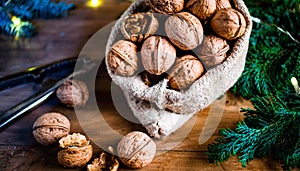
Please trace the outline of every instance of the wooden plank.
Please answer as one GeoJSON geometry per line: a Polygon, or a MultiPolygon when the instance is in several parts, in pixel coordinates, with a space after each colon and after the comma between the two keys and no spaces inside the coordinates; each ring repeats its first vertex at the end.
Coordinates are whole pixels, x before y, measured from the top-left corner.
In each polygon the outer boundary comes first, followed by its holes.
{"type": "MultiPolygon", "coordinates": [[[[193,151],[187,151],[171,150],[173,151],[168,151],[156,156],[150,164],[146,167],[139,170],[148,171],[152,171],[177,170],[184,171],[199,170],[203,171],[208,170],[252,170],[258,171],[263,170],[268,170],[273,171],[278,170],[282,170],[280,165],[278,162],[272,161],[265,159],[256,159],[250,162],[246,168],[241,167],[241,164],[236,157],[232,157],[227,161],[219,165],[208,163],[207,155],[203,152],[193,151]]],[[[59,149],[54,147],[43,147],[29,146],[25,147],[15,146],[0,146],[0,153],[3,157],[1,161],[6,170],[16,170],[20,169],[25,170],[52,170],[56,171],[69,170],[84,170],[84,168],[76,169],[67,169],[62,167],[57,161],[56,156],[59,149]]],[[[128,171],[132,170],[121,164],[119,171],[128,171]]],[[[100,153],[100,149],[94,149],[93,158],[97,157],[100,153]]],[[[294,169],[295,171],[300,169],[294,169]]]]}
{"type": "MultiPolygon", "coordinates": [[[[59,101],[55,96],[50,97],[46,102],[23,117],[17,120],[10,126],[0,133],[0,170],[83,170],[85,169],[66,169],[59,165],[56,159],[56,154],[58,150],[57,144],[49,147],[43,147],[35,141],[31,132],[34,121],[41,115],[47,112],[62,112],[71,122],[71,133],[75,132],[79,132],[88,136],[92,142],[95,150],[94,157],[98,155],[102,144],[97,141],[109,141],[115,148],[120,138],[120,136],[134,130],[145,131],[143,127],[134,120],[130,121],[123,117],[116,108],[111,95],[111,80],[108,75],[104,64],[102,63],[98,71],[96,78],[95,96],[97,104],[101,112],[100,116],[96,111],[91,109],[93,104],[87,103],[87,110],[79,114],[85,116],[80,118],[80,122],[74,110],[63,105],[59,101]],[[99,124],[99,117],[104,118],[104,121],[112,130],[121,135],[116,137],[110,136],[99,137],[97,133],[101,131],[102,134],[111,134],[103,125],[99,124]]],[[[125,0],[115,0],[103,1],[103,5],[99,8],[93,9],[85,6],[86,1],[82,0],[77,1],[73,0],[68,2],[74,2],[77,6],[75,10],[71,11],[69,16],[65,18],[49,20],[39,19],[34,20],[38,27],[38,33],[35,37],[15,40],[4,36],[0,36],[0,77],[27,69],[34,66],[47,64],[73,56],[77,56],[86,42],[100,29],[107,24],[117,19],[130,4],[130,2],[125,0]]],[[[217,133],[222,128],[234,128],[237,122],[243,120],[243,115],[239,112],[241,107],[252,107],[250,102],[235,96],[229,93],[225,93],[226,102],[225,106],[218,106],[218,108],[224,108],[222,119],[215,131],[211,127],[209,131],[214,131],[212,136],[203,144],[199,143],[199,138],[210,112],[210,107],[198,113],[195,118],[186,123],[186,125],[175,133],[188,133],[181,139],[171,139],[170,142],[177,142],[169,152],[164,145],[158,146],[157,155],[149,166],[140,170],[174,170],[187,171],[194,170],[282,170],[278,162],[266,160],[255,160],[250,162],[246,169],[244,169],[234,156],[227,161],[218,166],[209,163],[206,155],[207,145],[213,142],[218,137],[217,133]]],[[[28,95],[35,87],[25,87],[23,91],[16,94],[15,90],[0,92],[0,111],[3,111],[28,95]]],[[[120,90],[117,93],[120,101],[126,101],[120,90]]],[[[120,171],[132,170],[121,165],[120,171]]],[[[126,115],[132,117],[130,110],[127,106],[126,115]]],[[[93,54],[99,54],[96,52],[90,52],[93,54]]],[[[161,143],[158,139],[156,143],[161,143]]]]}
{"type": "Polygon", "coordinates": [[[105,3],[100,8],[94,9],[85,6],[85,1],[81,2],[75,2],[77,5],[76,10],[72,11],[69,16],[64,18],[47,20],[41,19],[36,19],[34,21],[38,27],[38,34],[31,38],[20,38],[17,40],[1,35],[0,38],[0,77],[13,73],[22,71],[23,70],[35,66],[49,63],[67,58],[73,56],[77,56],[88,39],[100,29],[107,24],[117,19],[124,10],[130,5],[130,1],[113,0],[105,3]],[[113,7],[118,6],[118,9],[113,7]]]}

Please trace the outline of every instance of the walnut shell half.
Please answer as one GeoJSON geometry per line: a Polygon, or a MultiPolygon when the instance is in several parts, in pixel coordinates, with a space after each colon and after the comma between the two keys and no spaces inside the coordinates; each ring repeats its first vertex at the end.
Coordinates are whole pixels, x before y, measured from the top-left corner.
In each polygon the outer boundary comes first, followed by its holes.
{"type": "Polygon", "coordinates": [[[133,42],[142,42],[143,40],[151,35],[155,35],[154,34],[158,29],[159,24],[153,13],[147,12],[149,13],[137,13],[129,15],[126,17],[124,19],[121,26],[121,31],[123,34],[125,38],[125,39],[130,40],[133,42]]]}
{"type": "Polygon", "coordinates": [[[67,136],[60,139],[59,144],[61,148],[64,148],[58,152],[57,157],[59,163],[65,167],[72,168],[76,168],[81,167],[86,165],[92,157],[93,151],[92,145],[89,144],[89,141],[86,140],[85,136],[78,133],[74,133],[72,134],[67,136]]]}
{"type": "Polygon", "coordinates": [[[112,147],[109,147],[109,151],[111,152],[102,151],[98,158],[95,158],[91,164],[87,165],[87,171],[103,171],[101,170],[110,171],[117,171],[119,167],[119,162],[116,157],[112,154],[113,152],[113,151],[112,147]]]}

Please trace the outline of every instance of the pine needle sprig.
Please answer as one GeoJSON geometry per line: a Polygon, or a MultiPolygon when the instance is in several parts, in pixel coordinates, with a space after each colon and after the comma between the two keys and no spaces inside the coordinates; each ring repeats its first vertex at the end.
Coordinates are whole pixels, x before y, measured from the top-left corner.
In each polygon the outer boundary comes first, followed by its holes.
{"type": "Polygon", "coordinates": [[[22,21],[18,19],[18,24],[14,23],[8,12],[1,7],[0,8],[0,29],[3,34],[10,35],[17,37],[29,37],[33,36],[36,32],[36,30],[35,26],[31,23],[26,21],[22,21]]]}
{"type": "Polygon", "coordinates": [[[253,99],[257,101],[254,104],[255,109],[242,109],[242,112],[245,112],[246,117],[245,121],[237,123],[237,129],[233,130],[228,128],[220,130],[220,137],[213,143],[208,146],[208,153],[209,161],[217,163],[217,164],[226,160],[230,157],[236,155],[244,168],[246,164],[254,158],[263,158],[268,157],[272,154],[273,157],[283,163],[285,167],[290,169],[299,165],[300,158],[297,148],[299,145],[299,134],[300,116],[299,111],[295,111],[288,108],[285,102],[279,101],[278,98],[262,98],[258,97],[253,99]]]}
{"type": "Polygon", "coordinates": [[[208,146],[208,156],[210,162],[220,163],[226,160],[231,156],[237,156],[243,167],[254,158],[262,158],[269,157],[280,161],[284,170],[289,170],[295,167],[300,167],[300,94],[297,93],[295,83],[291,85],[291,78],[294,77],[300,79],[300,9],[299,0],[263,0],[258,2],[249,0],[245,2],[248,8],[254,22],[244,71],[239,79],[232,89],[235,94],[243,96],[245,98],[250,99],[255,108],[241,109],[245,116],[244,121],[238,123],[235,129],[224,128],[220,130],[220,137],[213,143],[208,146]]]}
{"type": "Polygon", "coordinates": [[[0,0],[0,33],[8,35],[16,37],[14,38],[23,37],[29,37],[33,36],[36,32],[36,27],[29,20],[37,18],[55,18],[62,17],[67,15],[67,11],[74,8],[74,4],[68,4],[64,2],[53,2],[50,0],[0,0]]]}
{"type": "Polygon", "coordinates": [[[286,158],[285,162],[283,162],[283,168],[287,170],[289,170],[291,168],[299,167],[300,169],[300,140],[298,140],[298,141],[294,146],[287,149],[285,149],[285,153],[283,153],[283,155],[278,156],[282,159],[286,158]]]}
{"type": "Polygon", "coordinates": [[[62,17],[67,15],[67,11],[73,8],[74,8],[74,4],[68,4],[64,2],[60,2],[56,3],[51,1],[52,0],[36,0],[32,1],[22,0],[10,0],[5,6],[6,9],[16,16],[22,18],[20,19],[28,20],[36,18],[46,18],[44,19],[62,17]]]}
{"type": "Polygon", "coordinates": [[[290,127],[290,130],[285,133],[286,135],[285,134],[286,139],[283,140],[281,146],[280,146],[275,150],[280,150],[280,152],[277,151],[277,159],[282,162],[282,167],[284,170],[288,170],[292,169],[296,167],[300,168],[300,141],[299,136],[300,132],[299,129],[300,119],[298,116],[290,127]]]}
{"type": "Polygon", "coordinates": [[[291,76],[299,75],[300,48],[299,44],[291,40],[288,36],[281,32],[275,27],[272,25],[280,26],[281,28],[289,30],[294,37],[300,40],[300,32],[298,31],[300,27],[300,9],[298,0],[277,0],[270,2],[269,7],[251,6],[249,8],[250,14],[254,16],[260,16],[261,20],[271,24],[254,23],[252,31],[245,69],[242,75],[232,89],[234,93],[249,99],[253,97],[253,95],[269,95],[275,90],[282,91],[280,90],[287,85],[285,83],[287,79],[293,77],[291,76]]]}

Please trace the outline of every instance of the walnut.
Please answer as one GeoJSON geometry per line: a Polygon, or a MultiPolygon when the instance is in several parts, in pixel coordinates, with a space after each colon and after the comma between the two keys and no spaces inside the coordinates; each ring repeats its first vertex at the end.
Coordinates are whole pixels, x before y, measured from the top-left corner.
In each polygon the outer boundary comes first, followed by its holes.
{"type": "Polygon", "coordinates": [[[131,168],[136,169],[142,168],[146,166],[151,163],[155,155],[156,151],[156,145],[154,141],[146,134],[138,131],[134,131],[134,132],[129,133],[121,139],[118,145],[117,150],[118,155],[121,161],[127,166],[131,168]]]}
{"type": "Polygon", "coordinates": [[[198,56],[202,62],[206,67],[211,68],[221,63],[225,60],[227,56],[226,54],[227,52],[230,48],[226,40],[223,39],[219,37],[212,35],[211,35],[204,37],[204,39],[202,44],[196,51],[196,52],[198,55],[198,56]]]}
{"type": "Polygon", "coordinates": [[[81,81],[77,80],[66,80],[56,91],[56,95],[57,97],[61,102],[69,107],[76,107],[74,108],[80,107],[85,105],[88,100],[89,96],[89,92],[87,87],[85,83],[81,81]]]}
{"type": "Polygon", "coordinates": [[[232,40],[237,38],[243,35],[246,29],[246,22],[244,16],[238,11],[232,8],[225,8],[227,9],[222,9],[216,12],[216,13],[213,17],[210,24],[213,31],[220,36],[228,40],[232,40]]]}
{"type": "Polygon", "coordinates": [[[113,171],[117,171],[119,166],[119,163],[117,159],[113,154],[114,153],[112,147],[109,147],[110,154],[109,152],[102,151],[99,157],[99,158],[94,159],[92,163],[87,165],[87,171],[99,171],[106,170],[113,171]]]}
{"type": "Polygon", "coordinates": [[[159,24],[157,19],[155,18],[153,13],[147,12],[149,13],[138,13],[132,14],[124,18],[124,19],[121,25],[121,30],[125,38],[125,39],[130,40],[134,42],[142,42],[143,40],[151,35],[153,35],[158,29],[159,24]]]}
{"type": "Polygon", "coordinates": [[[70,130],[70,122],[67,117],[59,113],[52,112],[50,113],[46,113],[42,115],[34,122],[33,127],[33,135],[37,142],[43,145],[50,145],[58,142],[59,139],[69,134],[70,130]]]}
{"type": "Polygon", "coordinates": [[[216,0],[216,9],[217,11],[225,8],[231,8],[230,0],[216,0]]]}
{"type": "Polygon", "coordinates": [[[186,55],[177,59],[175,67],[173,68],[168,76],[169,84],[170,87],[175,90],[179,90],[183,89],[187,87],[200,77],[204,72],[204,68],[201,62],[195,57],[191,55],[186,55]]]}
{"type": "Polygon", "coordinates": [[[159,13],[168,14],[172,14],[177,13],[183,10],[184,8],[184,0],[150,0],[148,1],[151,8],[155,11],[159,13]]]}
{"type": "Polygon", "coordinates": [[[81,133],[74,133],[68,135],[64,137],[59,140],[59,146],[63,149],[58,152],[57,157],[58,161],[62,166],[70,168],[75,168],[85,166],[92,157],[93,151],[92,145],[90,145],[90,143],[86,138],[85,136],[80,134],[81,133]]]}
{"type": "Polygon", "coordinates": [[[107,63],[111,70],[117,74],[123,76],[131,76],[136,72],[138,68],[138,64],[137,47],[135,44],[129,41],[124,40],[120,40],[114,44],[109,51],[107,55],[107,63]]]}
{"type": "Polygon", "coordinates": [[[159,75],[160,75],[165,72],[172,66],[175,61],[176,57],[176,50],[172,44],[165,38],[160,36],[150,36],[150,37],[146,39],[142,45],[141,50],[141,57],[142,63],[146,71],[147,71],[152,74],[159,75]]]}
{"type": "Polygon", "coordinates": [[[183,50],[191,50],[195,48],[199,45],[201,44],[203,37],[203,28],[201,22],[193,15],[187,12],[182,12],[171,16],[166,20],[165,27],[166,34],[172,43],[178,47],[183,50]]]}
{"type": "Polygon", "coordinates": [[[189,0],[186,5],[186,8],[193,14],[201,20],[205,20],[209,18],[213,15],[216,10],[216,0],[189,0]]]}

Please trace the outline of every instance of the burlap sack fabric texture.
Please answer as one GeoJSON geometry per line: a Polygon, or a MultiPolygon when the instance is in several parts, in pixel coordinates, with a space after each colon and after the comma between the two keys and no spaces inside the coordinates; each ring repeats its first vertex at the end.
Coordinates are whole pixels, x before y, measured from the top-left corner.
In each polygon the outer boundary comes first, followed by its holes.
{"type": "MultiPolygon", "coordinates": [[[[141,78],[137,73],[135,76],[127,77],[117,75],[111,71],[109,67],[107,67],[108,72],[113,82],[121,88],[133,113],[144,127],[148,130],[149,135],[157,138],[169,135],[180,127],[194,115],[207,107],[219,97],[225,93],[229,88],[233,86],[241,74],[244,68],[252,26],[250,15],[247,8],[242,0],[233,0],[234,8],[243,14],[246,20],[247,26],[244,35],[237,39],[233,46],[230,54],[224,62],[214,68],[209,70],[201,77],[192,84],[187,90],[181,91],[177,91],[167,88],[167,79],[162,80],[157,84],[151,87],[147,86],[141,79],[141,78]]],[[[122,15],[112,29],[109,38],[106,48],[106,55],[113,44],[119,40],[121,35],[120,26],[123,19],[130,14],[147,11],[150,8],[145,0],[137,0],[130,5],[130,6],[122,15]]]]}

